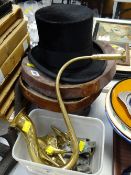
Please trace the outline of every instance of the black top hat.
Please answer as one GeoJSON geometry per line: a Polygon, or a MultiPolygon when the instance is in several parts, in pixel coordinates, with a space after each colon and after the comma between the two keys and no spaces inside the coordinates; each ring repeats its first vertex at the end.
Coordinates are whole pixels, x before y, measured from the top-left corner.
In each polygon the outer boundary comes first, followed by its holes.
{"type": "MultiPolygon", "coordinates": [[[[41,71],[53,78],[55,78],[59,70],[64,63],[73,58],[80,56],[91,55],[97,53],[103,53],[100,47],[92,41],[92,31],[93,15],[92,10],[86,7],[78,5],[73,5],[57,4],[51,6],[45,7],[37,11],[35,15],[38,30],[39,38],[39,42],[38,46],[34,47],[29,53],[29,58],[32,63],[41,71]]],[[[106,66],[106,61],[101,61],[84,60],[75,63],[69,66],[62,76],[62,81],[70,83],[81,83],[89,81],[94,79],[103,73],[106,66]]]]}

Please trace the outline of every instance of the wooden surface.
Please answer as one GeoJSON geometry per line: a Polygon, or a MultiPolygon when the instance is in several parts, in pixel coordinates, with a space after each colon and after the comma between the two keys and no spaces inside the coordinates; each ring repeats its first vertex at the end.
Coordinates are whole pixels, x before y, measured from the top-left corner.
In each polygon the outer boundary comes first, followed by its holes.
{"type": "MultiPolygon", "coordinates": [[[[131,10],[129,11],[128,11],[120,15],[120,19],[131,19],[131,10]]],[[[131,0],[130,3],[121,3],[121,7],[122,11],[126,9],[127,9],[131,8],[131,0]]]]}
{"type": "MultiPolygon", "coordinates": [[[[0,68],[2,72],[5,79],[11,74],[20,61],[21,61],[22,57],[27,49],[28,48],[24,49],[26,48],[23,48],[24,43],[27,42],[29,46],[29,35],[27,34],[15,49],[11,54],[2,65],[0,68]]],[[[1,83],[1,85],[3,84],[5,80],[4,79],[1,83]]]]}
{"type": "Polygon", "coordinates": [[[2,19],[1,17],[0,24],[0,37],[14,22],[18,19],[24,18],[23,17],[23,16],[21,8],[17,5],[13,5],[13,9],[12,12],[7,15],[5,15],[2,19]]]}
{"type": "Polygon", "coordinates": [[[5,102],[1,105],[3,106],[0,106],[0,117],[5,117],[5,115],[10,107],[14,100],[15,96],[14,90],[12,90],[8,95],[6,99],[5,98],[5,102]]]}
{"type": "MultiPolygon", "coordinates": [[[[103,14],[102,12],[103,16],[107,16],[112,17],[113,6],[114,0],[106,0],[104,1],[103,14]]],[[[131,11],[128,11],[128,12],[120,16],[121,19],[131,19],[131,11]]],[[[121,8],[124,9],[131,8],[131,3],[121,3],[121,8]]]]}
{"type": "Polygon", "coordinates": [[[20,43],[26,35],[27,33],[27,22],[24,20],[20,19],[18,20],[11,26],[10,27],[0,38],[0,53],[1,57],[0,62],[0,68],[8,58],[13,53],[15,49],[20,43]]]}
{"type": "Polygon", "coordinates": [[[113,160],[114,158],[113,164],[114,168],[113,168],[114,170],[113,175],[121,175],[123,171],[123,170],[127,169],[130,165],[131,167],[131,144],[130,144],[124,140],[117,134],[114,131],[113,142],[113,160]]]}
{"type": "Polygon", "coordinates": [[[10,76],[9,74],[9,76],[5,81],[2,87],[0,85],[0,104],[1,106],[4,102],[4,100],[8,95],[8,94],[14,86],[14,85],[20,74],[20,63],[11,74],[10,76]]]}

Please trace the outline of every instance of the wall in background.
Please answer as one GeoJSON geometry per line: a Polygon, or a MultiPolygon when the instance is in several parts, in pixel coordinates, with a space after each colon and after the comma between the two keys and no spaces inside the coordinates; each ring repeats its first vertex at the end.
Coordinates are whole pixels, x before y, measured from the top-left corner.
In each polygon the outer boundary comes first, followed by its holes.
{"type": "MultiPolygon", "coordinates": [[[[113,6],[114,0],[105,0],[104,5],[103,12],[103,16],[105,17],[108,16],[106,17],[111,17],[112,16],[113,6]]],[[[129,11],[127,12],[120,17],[122,18],[126,18],[124,19],[128,18],[126,19],[131,19],[131,11],[129,11]]],[[[131,3],[121,3],[121,8],[124,9],[131,8],[131,3]]]]}

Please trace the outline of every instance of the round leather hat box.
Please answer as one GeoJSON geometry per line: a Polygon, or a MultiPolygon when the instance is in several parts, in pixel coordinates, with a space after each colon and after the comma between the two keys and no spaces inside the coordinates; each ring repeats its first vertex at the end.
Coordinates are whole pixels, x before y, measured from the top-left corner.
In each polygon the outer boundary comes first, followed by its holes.
{"type": "MultiPolygon", "coordinates": [[[[38,92],[32,89],[20,78],[20,86],[23,94],[26,99],[35,104],[39,107],[42,108],[56,112],[60,112],[61,111],[57,100],[46,96],[41,94],[38,92]]],[[[67,111],[71,113],[78,112],[79,112],[92,104],[93,101],[99,96],[100,92],[93,94],[93,95],[78,99],[72,99],[64,101],[67,111]]]]}

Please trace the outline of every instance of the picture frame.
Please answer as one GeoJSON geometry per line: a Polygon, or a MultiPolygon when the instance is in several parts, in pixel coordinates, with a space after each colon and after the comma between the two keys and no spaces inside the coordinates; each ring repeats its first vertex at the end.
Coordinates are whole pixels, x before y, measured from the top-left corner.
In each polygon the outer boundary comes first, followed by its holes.
{"type": "Polygon", "coordinates": [[[118,52],[122,50],[120,49],[125,49],[126,53],[126,58],[125,62],[119,61],[115,62],[117,63],[116,69],[116,73],[115,77],[116,77],[119,79],[124,78],[131,77],[131,21],[127,20],[110,19],[106,18],[94,18],[93,21],[93,33],[92,31],[93,40],[95,40],[107,42],[114,48],[115,53],[120,53],[118,52]],[[130,33],[128,35],[129,38],[125,38],[127,37],[121,39],[119,35],[117,37],[119,36],[119,38],[111,37],[109,36],[111,35],[115,36],[112,34],[112,30],[113,26],[115,30],[116,28],[116,32],[118,32],[118,34],[121,34],[121,30],[122,30],[122,34],[124,33],[123,29],[129,30],[126,32],[130,33]],[[103,30],[103,25],[107,26],[106,27],[107,31],[106,33],[106,30],[103,30]]]}
{"type": "Polygon", "coordinates": [[[123,20],[103,18],[94,18],[93,21],[93,40],[97,40],[106,41],[113,43],[117,42],[118,43],[128,43],[130,47],[131,45],[131,20],[123,20]]]}

